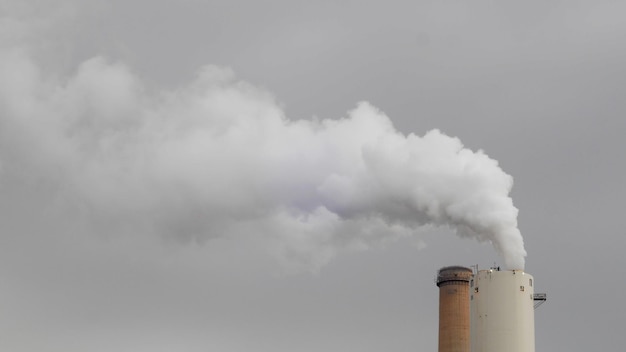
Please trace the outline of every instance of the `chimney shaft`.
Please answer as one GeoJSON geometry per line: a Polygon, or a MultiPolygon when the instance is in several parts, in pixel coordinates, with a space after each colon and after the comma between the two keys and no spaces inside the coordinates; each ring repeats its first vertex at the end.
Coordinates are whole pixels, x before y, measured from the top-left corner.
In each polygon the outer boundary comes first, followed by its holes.
{"type": "Polygon", "coordinates": [[[502,271],[491,269],[479,271],[472,281],[471,305],[472,325],[471,339],[472,351],[477,352],[492,352],[496,351],[519,352],[535,352],[534,321],[534,297],[533,276],[521,270],[502,271]]]}
{"type": "Polygon", "coordinates": [[[443,267],[438,272],[436,283],[440,290],[439,301],[439,352],[470,352],[470,304],[469,299],[470,295],[469,291],[470,285],[473,275],[473,271],[469,268],[458,266],[443,267]]]}

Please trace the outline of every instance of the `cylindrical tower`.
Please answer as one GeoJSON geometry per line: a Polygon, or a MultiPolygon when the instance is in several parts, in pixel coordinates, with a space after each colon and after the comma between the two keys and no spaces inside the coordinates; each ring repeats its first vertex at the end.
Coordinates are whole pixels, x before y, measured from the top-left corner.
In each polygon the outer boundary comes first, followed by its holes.
{"type": "Polygon", "coordinates": [[[472,352],[535,352],[534,319],[533,277],[521,270],[503,271],[496,269],[480,270],[470,284],[471,288],[471,315],[472,323],[471,340],[472,352]]]}
{"type": "Polygon", "coordinates": [[[469,288],[473,273],[471,269],[460,266],[451,266],[442,268],[438,272],[436,284],[439,288],[439,352],[470,352],[470,323],[469,288]]]}

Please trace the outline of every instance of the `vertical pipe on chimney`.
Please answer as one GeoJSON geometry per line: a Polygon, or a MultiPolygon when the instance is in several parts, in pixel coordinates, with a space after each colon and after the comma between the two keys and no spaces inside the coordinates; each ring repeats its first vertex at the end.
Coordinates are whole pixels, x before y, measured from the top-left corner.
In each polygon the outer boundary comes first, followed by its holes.
{"type": "Polygon", "coordinates": [[[470,352],[470,304],[469,300],[470,292],[470,282],[473,276],[472,269],[460,266],[450,266],[442,268],[438,271],[437,279],[436,283],[440,290],[439,301],[439,352],[470,352]]]}

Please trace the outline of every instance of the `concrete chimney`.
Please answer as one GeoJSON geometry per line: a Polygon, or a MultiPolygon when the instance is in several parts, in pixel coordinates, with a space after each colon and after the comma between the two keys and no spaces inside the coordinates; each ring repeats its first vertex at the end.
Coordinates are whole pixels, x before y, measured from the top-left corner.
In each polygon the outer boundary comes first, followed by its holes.
{"type": "Polygon", "coordinates": [[[545,301],[545,293],[542,298],[534,298],[533,276],[521,270],[514,270],[500,271],[498,267],[487,270],[480,270],[471,282],[472,290],[471,296],[472,333],[472,352],[535,352],[534,319],[534,305],[536,300],[545,301]]]}
{"type": "Polygon", "coordinates": [[[440,269],[438,272],[436,283],[440,290],[439,299],[439,352],[470,352],[470,282],[473,277],[473,273],[472,269],[460,266],[451,266],[440,269]]]}

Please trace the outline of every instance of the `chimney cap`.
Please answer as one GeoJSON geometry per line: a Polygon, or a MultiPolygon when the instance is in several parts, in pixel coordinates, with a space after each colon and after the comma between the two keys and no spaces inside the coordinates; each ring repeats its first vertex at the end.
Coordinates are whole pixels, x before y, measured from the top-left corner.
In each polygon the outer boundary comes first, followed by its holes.
{"type": "Polygon", "coordinates": [[[437,274],[436,285],[439,286],[443,283],[448,282],[469,282],[473,276],[473,270],[469,268],[461,266],[448,266],[440,269],[437,274]]]}

